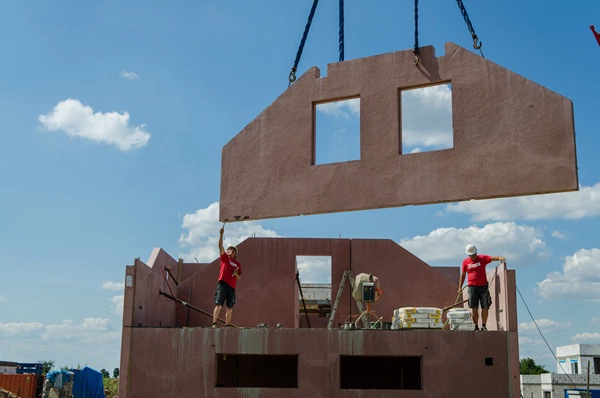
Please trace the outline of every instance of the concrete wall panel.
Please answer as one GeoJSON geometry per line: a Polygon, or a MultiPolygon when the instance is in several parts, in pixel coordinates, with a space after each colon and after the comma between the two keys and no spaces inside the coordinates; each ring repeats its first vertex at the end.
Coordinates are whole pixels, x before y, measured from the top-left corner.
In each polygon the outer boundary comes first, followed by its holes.
{"type": "Polygon", "coordinates": [[[321,78],[318,68],[311,68],[222,149],[220,220],[230,221],[345,211],[578,190],[572,101],[567,99],[500,66],[451,43],[446,43],[446,55],[437,57],[432,46],[420,48],[421,63],[415,68],[411,50],[373,56],[328,65],[328,75],[321,78]],[[401,154],[400,90],[442,83],[452,83],[453,149],[409,154],[401,154]],[[360,160],[328,164],[314,165],[314,109],[316,103],[345,99],[360,96],[361,108],[360,160]]]}

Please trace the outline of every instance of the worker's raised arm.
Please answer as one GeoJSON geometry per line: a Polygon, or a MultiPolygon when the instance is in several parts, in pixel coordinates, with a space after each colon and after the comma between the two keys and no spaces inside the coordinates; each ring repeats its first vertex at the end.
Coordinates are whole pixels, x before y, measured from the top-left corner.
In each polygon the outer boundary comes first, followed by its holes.
{"type": "Polygon", "coordinates": [[[218,244],[220,255],[224,254],[225,251],[223,245],[223,241],[224,227],[222,227],[219,232],[220,234],[218,244]]]}
{"type": "Polygon", "coordinates": [[[506,261],[506,258],[501,256],[492,256],[492,261],[506,261]]]}

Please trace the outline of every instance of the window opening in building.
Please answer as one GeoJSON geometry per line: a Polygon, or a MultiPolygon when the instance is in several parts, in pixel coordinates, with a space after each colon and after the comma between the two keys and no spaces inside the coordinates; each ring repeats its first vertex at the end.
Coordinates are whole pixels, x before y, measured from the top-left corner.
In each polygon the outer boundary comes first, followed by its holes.
{"type": "Polygon", "coordinates": [[[576,360],[571,360],[571,374],[578,374],[578,361],[576,360]]]}
{"type": "Polygon", "coordinates": [[[360,160],[360,98],[349,99],[315,104],[314,164],[324,164],[360,160]]]}
{"type": "Polygon", "coordinates": [[[242,354],[216,354],[216,387],[261,388],[298,388],[298,355],[264,355],[242,354]]]}
{"type": "Polygon", "coordinates": [[[594,373],[596,374],[600,374],[600,357],[594,357],[594,373]]]}
{"type": "Polygon", "coordinates": [[[422,390],[422,357],[414,356],[340,356],[340,389],[380,389],[403,390],[422,390]]]}
{"type": "Polygon", "coordinates": [[[401,116],[401,154],[407,154],[453,148],[452,105],[452,93],[451,84],[442,84],[419,88],[400,90],[401,116]]]}
{"type": "Polygon", "coordinates": [[[486,357],[485,360],[485,366],[493,366],[493,357],[486,357]]]}
{"type": "MultiPolygon", "coordinates": [[[[296,264],[306,308],[306,314],[299,294],[299,318],[304,325],[307,312],[310,318],[328,318],[331,313],[331,300],[332,296],[331,287],[331,256],[296,256],[296,264]]],[[[317,326],[316,322],[312,322],[311,327],[317,326]]]]}

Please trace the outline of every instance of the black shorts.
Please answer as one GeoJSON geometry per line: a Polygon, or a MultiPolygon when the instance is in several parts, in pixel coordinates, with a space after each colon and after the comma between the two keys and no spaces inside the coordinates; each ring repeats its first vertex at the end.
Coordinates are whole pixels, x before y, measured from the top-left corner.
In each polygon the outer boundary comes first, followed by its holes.
{"type": "Polygon", "coordinates": [[[468,286],[468,304],[471,309],[477,309],[481,302],[481,307],[488,310],[492,303],[491,297],[489,291],[487,284],[483,286],[468,286]]]}
{"type": "Polygon", "coordinates": [[[236,300],[235,289],[225,282],[221,280],[218,283],[215,295],[215,304],[222,306],[225,302],[227,308],[233,308],[236,300]]]}

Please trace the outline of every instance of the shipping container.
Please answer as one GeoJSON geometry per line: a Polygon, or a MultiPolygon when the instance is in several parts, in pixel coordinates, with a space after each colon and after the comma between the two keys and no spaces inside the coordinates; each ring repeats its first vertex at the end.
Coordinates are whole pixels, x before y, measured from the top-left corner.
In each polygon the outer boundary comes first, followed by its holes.
{"type": "Polygon", "coordinates": [[[38,389],[38,378],[41,383],[43,376],[39,375],[31,374],[0,374],[0,387],[17,395],[22,398],[36,398],[36,393],[38,389]]]}

